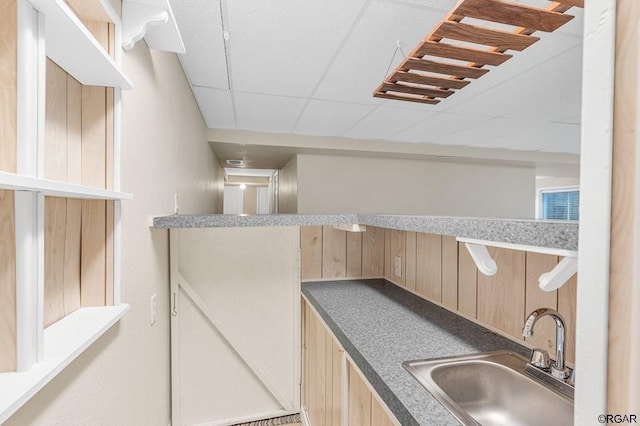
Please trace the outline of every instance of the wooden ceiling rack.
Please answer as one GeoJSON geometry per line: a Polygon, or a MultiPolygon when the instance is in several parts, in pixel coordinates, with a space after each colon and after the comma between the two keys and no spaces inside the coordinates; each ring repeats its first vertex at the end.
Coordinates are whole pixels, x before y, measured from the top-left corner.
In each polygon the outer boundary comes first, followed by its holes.
{"type": "Polygon", "coordinates": [[[499,66],[513,56],[507,50],[522,51],[540,39],[531,35],[537,31],[550,32],[555,31],[575,17],[564,13],[572,7],[584,7],[584,0],[562,0],[550,1],[549,6],[543,9],[527,5],[499,0],[460,0],[444,19],[428,34],[374,92],[374,97],[430,104],[434,105],[439,103],[441,98],[447,98],[470,83],[469,79],[478,79],[490,70],[484,66],[499,66]],[[487,21],[516,27],[511,31],[481,26],[477,21],[487,21]],[[461,22],[466,18],[473,18],[473,23],[461,22]],[[452,60],[455,62],[447,62],[442,60],[452,60]]]}

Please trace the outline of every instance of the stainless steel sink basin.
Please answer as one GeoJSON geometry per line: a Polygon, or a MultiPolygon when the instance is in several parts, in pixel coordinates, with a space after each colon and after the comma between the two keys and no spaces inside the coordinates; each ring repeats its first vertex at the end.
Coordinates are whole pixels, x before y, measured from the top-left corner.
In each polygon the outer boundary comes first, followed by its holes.
{"type": "Polygon", "coordinates": [[[403,362],[403,366],[447,408],[451,411],[463,425],[490,425],[531,426],[550,425],[554,426],[573,425],[573,400],[543,384],[525,372],[527,360],[519,354],[504,351],[465,356],[403,362]]]}

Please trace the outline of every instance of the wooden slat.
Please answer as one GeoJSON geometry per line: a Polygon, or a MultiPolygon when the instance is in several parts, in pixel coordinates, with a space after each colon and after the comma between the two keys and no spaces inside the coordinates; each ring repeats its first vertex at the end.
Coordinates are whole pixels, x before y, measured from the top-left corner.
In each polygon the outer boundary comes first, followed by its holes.
{"type": "Polygon", "coordinates": [[[96,21],[88,19],[81,19],[82,22],[89,31],[107,53],[109,49],[109,31],[108,23],[104,22],[96,21]]]}
{"type": "Polygon", "coordinates": [[[393,422],[383,408],[381,404],[376,397],[372,395],[371,402],[371,426],[394,426],[393,422]]]}
{"type": "Polygon", "coordinates": [[[65,286],[64,279],[64,257],[65,253],[67,200],[63,198],[45,197],[45,250],[44,254],[45,264],[44,295],[44,326],[46,327],[64,317],[65,313],[64,304],[64,290],[65,286]]]}
{"type": "Polygon", "coordinates": [[[109,15],[105,11],[100,0],[66,0],[66,1],[79,18],[95,21],[111,22],[109,15]]]}
{"type": "Polygon", "coordinates": [[[370,391],[353,366],[349,365],[349,386],[348,399],[349,403],[348,418],[348,426],[369,426],[371,423],[371,401],[372,397],[370,391]]]}
{"type": "Polygon", "coordinates": [[[548,32],[554,31],[571,20],[573,16],[561,13],[549,11],[521,4],[512,3],[504,1],[488,0],[463,0],[452,12],[452,14],[511,25],[521,27],[548,32]]]}
{"type": "Polygon", "coordinates": [[[301,405],[306,408],[308,408],[308,404],[309,398],[308,399],[309,379],[309,351],[308,347],[309,333],[309,306],[303,297],[301,303],[301,322],[302,324],[301,341],[301,405]]]}
{"type": "Polygon", "coordinates": [[[322,226],[304,226],[300,228],[301,246],[301,279],[305,280],[322,278],[322,226]]]}
{"type": "Polygon", "coordinates": [[[114,223],[114,201],[108,200],[106,203],[106,233],[105,256],[106,261],[105,280],[105,304],[109,306],[114,305],[114,223]]]}
{"type": "Polygon", "coordinates": [[[439,103],[441,101],[437,100],[428,98],[421,97],[421,98],[399,95],[401,94],[393,94],[376,91],[373,96],[375,97],[394,100],[414,102],[418,103],[422,103],[434,105],[439,103]]]}
{"type": "Polygon", "coordinates": [[[576,313],[577,291],[577,275],[575,275],[558,290],[558,310],[565,320],[566,345],[565,352],[565,358],[568,363],[575,363],[576,326],[576,313]]]}
{"type": "Polygon", "coordinates": [[[417,260],[416,245],[417,233],[407,231],[405,239],[405,254],[406,258],[405,263],[405,285],[407,289],[414,291],[416,290],[416,282],[417,260]]]}
{"type": "Polygon", "coordinates": [[[417,233],[417,261],[416,284],[416,291],[430,300],[440,303],[442,299],[442,239],[440,235],[417,233]]]}
{"type": "Polygon", "coordinates": [[[45,163],[44,172],[46,178],[61,181],[67,181],[67,78],[68,74],[61,68],[51,60],[47,59],[46,82],[46,93],[44,149],[44,155],[45,163]]]}
{"type": "Polygon", "coordinates": [[[392,281],[400,285],[405,286],[406,264],[405,241],[406,231],[395,230],[391,230],[391,250],[390,265],[392,281]],[[401,266],[400,275],[396,275],[395,266],[396,258],[400,258],[401,266]]]}
{"type": "Polygon", "coordinates": [[[99,200],[82,200],[82,224],[81,247],[81,306],[104,306],[105,302],[105,289],[106,261],[105,257],[106,235],[105,231],[106,223],[105,212],[106,214],[105,201],[99,200]]]}
{"type": "Polygon", "coordinates": [[[342,422],[342,413],[343,409],[342,404],[342,372],[343,354],[336,342],[332,340],[332,386],[333,390],[332,394],[333,402],[332,401],[331,424],[334,426],[341,426],[342,422]]]}
{"type": "Polygon", "coordinates": [[[0,0],[0,36],[0,93],[3,93],[0,97],[0,171],[16,173],[17,133],[17,12],[15,0],[0,0]]]}
{"type": "Polygon", "coordinates": [[[434,88],[430,88],[413,86],[402,84],[383,84],[380,90],[384,92],[391,92],[406,93],[424,96],[432,97],[436,98],[437,97],[446,98],[453,94],[454,92],[450,90],[445,90],[434,88]]]}
{"type": "Polygon", "coordinates": [[[313,313],[308,317],[309,323],[309,337],[308,341],[309,363],[308,369],[309,373],[308,377],[309,381],[308,392],[308,413],[310,418],[311,424],[324,424],[326,404],[325,396],[325,385],[326,381],[325,372],[325,332],[323,326],[315,315],[313,313]]]}
{"type": "Polygon", "coordinates": [[[463,66],[422,59],[410,58],[401,65],[401,68],[406,71],[410,70],[414,70],[454,76],[454,77],[467,78],[471,78],[478,79],[489,71],[488,69],[463,66]]]}
{"type": "Polygon", "coordinates": [[[442,304],[456,310],[458,307],[458,244],[455,237],[447,236],[442,236],[442,304]]]}
{"type": "Polygon", "coordinates": [[[105,171],[106,189],[113,190],[114,188],[114,117],[113,113],[114,103],[114,88],[106,88],[106,104],[105,108],[106,118],[106,130],[105,140],[106,144],[105,155],[105,171]]]}
{"type": "Polygon", "coordinates": [[[480,44],[488,46],[492,46],[502,50],[512,50],[521,51],[538,41],[538,37],[485,28],[472,25],[448,21],[443,21],[432,34],[433,37],[452,39],[467,42],[480,44]]]}
{"type": "Polygon", "coordinates": [[[106,136],[105,132],[106,126],[106,91],[104,87],[98,87],[82,86],[82,93],[82,183],[86,185],[104,189],[106,185],[106,136]]]}
{"type": "Polygon", "coordinates": [[[333,402],[333,342],[330,334],[325,329],[324,333],[325,337],[325,389],[324,387],[325,395],[325,425],[332,426],[333,414],[334,409],[333,402]]]}
{"type": "MultiPolygon", "coordinates": [[[[558,261],[557,256],[526,252],[526,282],[525,305],[525,317],[522,324],[527,315],[536,309],[544,307],[557,310],[558,298],[558,291],[545,292],[540,289],[538,285],[538,280],[541,274],[548,272],[555,267],[558,261]]],[[[551,356],[555,358],[555,322],[550,318],[541,321],[536,324],[534,332],[534,336],[525,338],[526,341],[548,351],[551,356]]]]}
{"type": "Polygon", "coordinates": [[[458,243],[458,311],[469,317],[473,318],[477,318],[477,289],[478,271],[476,266],[468,251],[463,243],[458,243]]]}
{"type": "Polygon", "coordinates": [[[423,56],[428,55],[464,61],[468,61],[480,65],[489,65],[496,66],[503,63],[513,56],[509,54],[496,52],[492,52],[460,46],[457,46],[441,42],[436,42],[429,40],[425,40],[416,50],[413,56],[423,56]]]}
{"type": "Polygon", "coordinates": [[[392,280],[393,274],[392,266],[391,243],[391,230],[385,228],[384,231],[384,277],[388,279],[388,280],[392,280]]]}
{"type": "Polygon", "coordinates": [[[15,245],[15,217],[14,192],[0,190],[0,372],[15,371],[17,362],[16,345],[16,278],[15,264],[16,260],[15,245]]]}
{"type": "Polygon", "coordinates": [[[347,250],[346,257],[346,277],[362,277],[362,232],[346,232],[346,239],[347,250]]]}
{"type": "Polygon", "coordinates": [[[67,209],[65,229],[64,262],[64,306],[65,316],[80,308],[81,304],[80,297],[81,244],[82,205],[82,201],[77,199],[67,199],[67,209]]]}
{"type": "Polygon", "coordinates": [[[581,7],[579,8],[584,8],[584,0],[552,0],[553,2],[562,4],[570,6],[581,7]]]}
{"type": "Polygon", "coordinates": [[[477,319],[504,332],[517,339],[523,339],[521,332],[523,324],[525,303],[525,253],[520,251],[489,247],[488,249],[494,259],[499,266],[498,271],[494,276],[478,275],[477,306],[477,319]]]}
{"type": "Polygon", "coordinates": [[[391,75],[387,80],[391,82],[404,82],[418,84],[429,85],[437,87],[460,89],[471,83],[469,81],[450,78],[440,78],[432,76],[399,71],[391,75]]]}
{"type": "Polygon", "coordinates": [[[336,230],[331,225],[323,226],[322,253],[323,264],[322,275],[323,278],[337,278],[346,276],[346,231],[336,230]]]}
{"type": "Polygon", "coordinates": [[[385,234],[383,229],[374,227],[367,226],[367,230],[362,234],[362,277],[383,277],[385,273],[384,269],[385,255],[385,234]]]}
{"type": "Polygon", "coordinates": [[[67,146],[66,150],[67,168],[67,180],[69,183],[82,184],[82,87],[79,82],[69,75],[67,75],[67,103],[66,107],[67,111],[67,146]]]}

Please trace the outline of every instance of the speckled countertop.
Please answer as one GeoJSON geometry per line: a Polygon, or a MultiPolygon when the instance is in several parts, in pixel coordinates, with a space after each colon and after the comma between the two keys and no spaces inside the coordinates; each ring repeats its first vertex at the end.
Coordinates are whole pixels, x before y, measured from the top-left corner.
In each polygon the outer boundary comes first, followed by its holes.
{"type": "Polygon", "coordinates": [[[401,365],[402,361],[469,354],[504,349],[528,355],[527,349],[476,324],[416,296],[382,279],[355,280],[302,283],[302,292],[336,336],[345,350],[398,419],[402,425],[460,425],[454,416],[445,408],[414,378],[401,365]]]}
{"type": "Polygon", "coordinates": [[[422,232],[498,242],[572,250],[578,250],[578,223],[572,222],[485,218],[368,214],[324,214],[318,215],[296,214],[280,214],[276,215],[174,215],[154,218],[153,226],[160,229],[183,228],[236,227],[331,225],[346,224],[360,224],[393,229],[422,232]]]}

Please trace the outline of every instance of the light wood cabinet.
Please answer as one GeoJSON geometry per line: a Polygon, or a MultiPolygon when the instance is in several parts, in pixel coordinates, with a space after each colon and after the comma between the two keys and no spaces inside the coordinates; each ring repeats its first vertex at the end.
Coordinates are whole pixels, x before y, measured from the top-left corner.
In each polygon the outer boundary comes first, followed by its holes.
{"type": "Polygon", "coordinates": [[[311,426],[377,426],[400,425],[388,414],[388,410],[383,404],[359,371],[350,361],[342,348],[317,314],[303,298],[302,305],[302,405],[311,426]]]}

